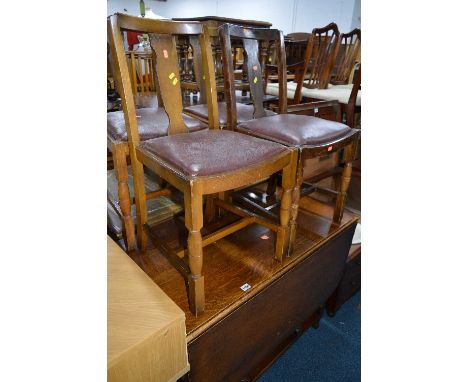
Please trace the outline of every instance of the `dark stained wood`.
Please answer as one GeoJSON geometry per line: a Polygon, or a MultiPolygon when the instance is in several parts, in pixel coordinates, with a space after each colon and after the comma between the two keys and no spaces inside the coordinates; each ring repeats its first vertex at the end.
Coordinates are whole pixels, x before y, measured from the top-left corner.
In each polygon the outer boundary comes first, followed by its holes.
{"type": "Polygon", "coordinates": [[[335,84],[347,84],[352,71],[355,67],[356,61],[360,53],[361,39],[361,30],[357,28],[350,32],[340,34],[338,51],[331,75],[330,83],[335,84]]]}
{"type": "Polygon", "coordinates": [[[178,21],[197,21],[203,23],[212,22],[216,26],[218,26],[226,23],[251,26],[255,27],[268,28],[272,26],[270,22],[254,20],[249,20],[230,18],[215,16],[201,16],[203,17],[180,18],[174,18],[171,20],[178,21]]]}
{"type": "Polygon", "coordinates": [[[330,79],[332,69],[337,53],[339,38],[339,31],[336,23],[332,23],[322,28],[314,28],[309,38],[302,65],[302,69],[298,70],[296,93],[295,91],[294,103],[297,104],[301,102],[301,91],[306,81],[308,87],[313,88],[326,89],[330,79]]]}
{"type": "Polygon", "coordinates": [[[343,275],[336,289],[327,301],[326,306],[327,313],[331,316],[334,316],[337,310],[351,297],[360,290],[361,286],[361,244],[353,244],[350,249],[343,275]]]}

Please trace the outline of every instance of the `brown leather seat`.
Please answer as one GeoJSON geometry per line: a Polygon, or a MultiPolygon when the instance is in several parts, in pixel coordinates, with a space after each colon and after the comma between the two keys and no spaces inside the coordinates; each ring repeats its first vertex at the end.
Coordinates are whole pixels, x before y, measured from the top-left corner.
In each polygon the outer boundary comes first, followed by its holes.
{"type": "Polygon", "coordinates": [[[141,143],[137,148],[140,153],[161,164],[187,176],[207,176],[219,174],[224,174],[258,164],[273,158],[289,149],[282,145],[269,141],[226,130],[206,130],[187,134],[178,134],[149,140],[141,143]]]}
{"type": "MultiPolygon", "coordinates": [[[[169,124],[169,120],[164,108],[143,108],[136,110],[138,126],[141,141],[166,136],[169,124]]],[[[128,139],[123,110],[107,113],[107,131],[109,136],[115,141],[122,142],[126,142],[128,139]]],[[[209,128],[206,124],[196,119],[186,115],[182,116],[190,132],[202,130],[209,128]]]]}
{"type": "MultiPolygon", "coordinates": [[[[251,120],[253,117],[254,109],[253,105],[247,105],[239,103],[236,103],[237,115],[237,122],[243,122],[251,120]]],[[[187,107],[183,110],[185,111],[206,120],[208,119],[208,106],[205,104],[200,104],[187,107]]],[[[219,117],[219,121],[221,125],[227,125],[227,109],[226,102],[219,102],[218,105],[219,117]]],[[[265,110],[267,116],[277,115],[273,111],[265,110]]]]}
{"type": "Polygon", "coordinates": [[[355,131],[344,124],[310,116],[291,114],[282,114],[251,120],[238,124],[238,130],[244,133],[280,142],[290,146],[319,146],[332,144],[337,142],[354,134],[355,131]]]}

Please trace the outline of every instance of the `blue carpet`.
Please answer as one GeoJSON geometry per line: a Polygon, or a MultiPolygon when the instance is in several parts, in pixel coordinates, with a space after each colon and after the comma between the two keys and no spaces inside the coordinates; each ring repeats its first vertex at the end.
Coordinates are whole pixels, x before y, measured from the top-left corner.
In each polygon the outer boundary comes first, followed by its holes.
{"type": "Polygon", "coordinates": [[[360,381],[360,349],[360,327],[361,323],[360,306],[360,291],[339,308],[334,318],[328,317],[325,313],[321,320],[319,329],[310,328],[257,380],[261,382],[280,381],[288,382],[305,381],[328,382],[343,381],[347,382],[360,381]]]}

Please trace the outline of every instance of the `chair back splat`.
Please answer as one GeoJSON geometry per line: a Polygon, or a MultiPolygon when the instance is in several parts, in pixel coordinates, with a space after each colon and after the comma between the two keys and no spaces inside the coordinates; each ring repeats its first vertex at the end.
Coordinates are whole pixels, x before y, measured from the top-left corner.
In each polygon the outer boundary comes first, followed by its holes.
{"type": "Polygon", "coordinates": [[[264,68],[261,66],[259,56],[261,49],[261,42],[265,46],[269,46],[273,45],[277,54],[279,92],[279,113],[285,113],[287,105],[286,90],[286,61],[283,35],[281,31],[273,29],[255,29],[229,24],[224,24],[219,29],[219,33],[221,42],[224,68],[223,72],[224,76],[226,105],[227,107],[227,127],[230,129],[235,129],[237,125],[237,120],[236,99],[234,77],[234,68],[232,54],[231,38],[241,39],[246,56],[247,73],[250,86],[251,96],[254,106],[253,118],[261,118],[266,116],[263,105],[263,101],[265,97],[263,79],[263,74],[264,68]]]}
{"type": "Polygon", "coordinates": [[[298,84],[297,86],[294,100],[296,104],[300,103],[302,86],[313,88],[326,89],[330,79],[332,69],[337,53],[339,38],[339,32],[338,27],[335,23],[331,23],[323,28],[315,28],[309,38],[304,58],[304,66],[297,79],[298,84]]]}
{"type": "Polygon", "coordinates": [[[361,30],[356,28],[350,32],[341,34],[339,39],[340,41],[336,58],[330,81],[333,84],[347,84],[352,70],[354,69],[357,58],[359,54],[361,42],[361,30]]]}

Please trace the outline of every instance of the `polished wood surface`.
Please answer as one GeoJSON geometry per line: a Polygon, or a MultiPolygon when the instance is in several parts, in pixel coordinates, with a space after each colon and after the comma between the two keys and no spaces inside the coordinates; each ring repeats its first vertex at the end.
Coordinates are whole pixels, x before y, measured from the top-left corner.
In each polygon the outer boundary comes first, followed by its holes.
{"type": "Polygon", "coordinates": [[[119,246],[108,237],[107,264],[108,278],[107,282],[108,300],[107,316],[108,338],[107,344],[108,372],[108,381],[175,381],[189,370],[187,354],[185,330],[185,314],[131,259],[119,246]]]}
{"type": "Polygon", "coordinates": [[[223,24],[228,23],[232,24],[249,26],[256,27],[268,28],[272,26],[272,23],[264,21],[254,20],[248,20],[242,19],[230,18],[215,16],[204,16],[200,17],[178,18],[174,18],[171,20],[178,21],[190,21],[188,22],[197,21],[203,23],[211,23],[209,24],[217,27],[223,24]]]}
{"type": "Polygon", "coordinates": [[[354,228],[354,224],[343,229],[330,241],[295,264],[278,278],[262,287],[261,291],[239,306],[222,320],[208,329],[201,335],[189,343],[188,347],[191,363],[190,380],[194,382],[200,381],[207,382],[224,381],[228,382],[253,381],[265,370],[296,340],[310,327],[318,327],[323,305],[339,279],[354,228]]]}
{"type": "MultiPolygon", "coordinates": [[[[340,224],[332,223],[334,206],[309,197],[303,197],[301,203],[298,218],[298,230],[294,252],[282,262],[275,261],[271,254],[275,246],[274,231],[256,224],[221,239],[204,248],[205,300],[205,312],[197,317],[191,314],[187,299],[187,292],[184,286],[183,278],[170,264],[157,248],[149,247],[145,255],[134,251],[130,255],[135,261],[186,313],[187,336],[189,341],[201,334],[206,328],[216,323],[228,313],[246,301],[251,295],[260,292],[263,285],[278,278],[305,257],[331,240],[345,228],[357,223],[354,215],[346,211],[340,224]],[[240,288],[245,282],[252,286],[246,294],[240,288]]],[[[182,218],[174,218],[151,228],[164,239],[169,246],[175,248],[182,247],[187,235],[182,218]]],[[[222,220],[218,221],[218,225],[227,225],[239,220],[234,214],[225,214],[222,220]]],[[[210,234],[207,227],[202,233],[210,234]]]]}

